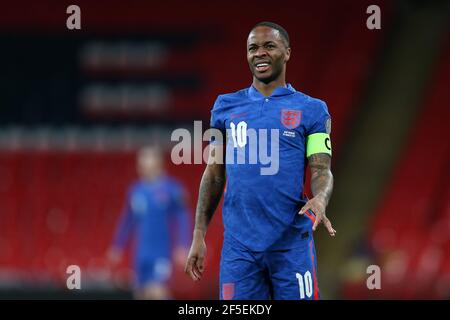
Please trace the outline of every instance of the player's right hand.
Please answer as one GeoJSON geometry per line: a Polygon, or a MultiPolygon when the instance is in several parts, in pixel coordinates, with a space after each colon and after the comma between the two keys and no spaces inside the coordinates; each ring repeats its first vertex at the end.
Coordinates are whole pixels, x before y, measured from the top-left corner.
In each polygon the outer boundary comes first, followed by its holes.
{"type": "Polygon", "coordinates": [[[206,244],[204,240],[204,233],[200,232],[194,232],[194,235],[192,243],[187,259],[185,267],[185,273],[191,277],[195,281],[199,281],[203,275],[204,267],[204,263],[207,249],[206,244]]]}

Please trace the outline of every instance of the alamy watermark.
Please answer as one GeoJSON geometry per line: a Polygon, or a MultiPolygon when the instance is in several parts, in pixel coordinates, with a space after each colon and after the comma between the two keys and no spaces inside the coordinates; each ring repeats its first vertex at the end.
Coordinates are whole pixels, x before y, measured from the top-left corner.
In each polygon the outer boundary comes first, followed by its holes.
{"type": "Polygon", "coordinates": [[[81,28],[81,10],[79,6],[77,5],[71,5],[67,7],[66,12],[67,14],[71,14],[67,17],[66,23],[66,27],[70,30],[75,30],[73,29],[80,30],[81,28]]]}
{"type": "MultiPolygon", "coordinates": [[[[81,30],[81,8],[77,5],[69,5],[66,10],[66,14],[71,14],[67,18],[66,23],[66,27],[70,30],[81,30]]],[[[366,19],[366,25],[369,30],[381,29],[381,8],[377,5],[369,5],[366,10],[366,13],[371,15],[366,19]]]]}
{"type": "MultiPolygon", "coordinates": [[[[280,136],[279,129],[259,129],[247,128],[246,122],[242,121],[236,124],[231,122],[230,129],[226,129],[226,133],[214,128],[206,130],[203,134],[202,121],[194,121],[194,125],[193,136],[189,130],[182,128],[177,129],[172,132],[171,141],[178,143],[172,148],[171,155],[171,159],[174,164],[200,164],[204,163],[213,164],[241,164],[260,165],[260,175],[274,175],[278,173],[279,167],[279,146],[280,136]],[[226,155],[223,154],[223,144],[226,144],[226,155]],[[203,143],[209,141],[211,142],[203,149],[203,143]]],[[[295,137],[295,132],[285,130],[284,136],[289,132],[291,137],[295,137]]]]}
{"type": "Polygon", "coordinates": [[[66,285],[69,290],[73,290],[75,289],[80,290],[81,288],[81,268],[77,265],[71,265],[67,267],[66,272],[69,275],[66,281],[66,285]]]}
{"type": "Polygon", "coordinates": [[[373,290],[375,289],[380,290],[381,288],[381,270],[379,266],[377,265],[371,265],[367,267],[366,273],[370,275],[367,279],[366,281],[366,285],[369,290],[373,290]]]}
{"type": "Polygon", "coordinates": [[[377,5],[371,5],[367,7],[366,12],[366,13],[371,15],[366,19],[366,25],[369,30],[380,29],[381,29],[381,10],[379,6],[377,5]]]}

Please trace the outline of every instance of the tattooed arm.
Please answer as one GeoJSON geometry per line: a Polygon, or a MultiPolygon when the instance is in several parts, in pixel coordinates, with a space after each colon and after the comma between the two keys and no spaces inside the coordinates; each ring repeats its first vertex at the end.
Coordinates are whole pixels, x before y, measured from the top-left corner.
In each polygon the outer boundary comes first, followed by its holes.
{"type": "Polygon", "coordinates": [[[316,153],[318,154],[313,154],[308,158],[311,171],[311,190],[313,194],[313,198],[308,201],[299,212],[299,214],[303,214],[310,209],[316,214],[316,220],[313,226],[313,230],[315,231],[318,225],[322,222],[325,226],[331,236],[335,236],[337,230],[334,230],[330,221],[327,217],[325,211],[331,196],[333,188],[333,176],[331,172],[331,158],[328,154],[322,153],[316,153]]]}
{"type": "Polygon", "coordinates": [[[204,261],[206,254],[206,245],[204,240],[209,223],[214,213],[221,198],[225,184],[225,166],[222,161],[222,164],[215,163],[207,165],[201,180],[198,201],[196,210],[195,225],[192,244],[187,260],[185,268],[185,273],[189,275],[194,281],[200,280],[204,270],[204,261]]]}

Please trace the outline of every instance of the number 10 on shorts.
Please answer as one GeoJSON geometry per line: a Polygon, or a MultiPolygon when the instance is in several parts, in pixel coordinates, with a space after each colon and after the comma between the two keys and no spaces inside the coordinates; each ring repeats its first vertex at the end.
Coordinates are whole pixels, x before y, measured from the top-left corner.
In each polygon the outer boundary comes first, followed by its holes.
{"type": "Polygon", "coordinates": [[[296,277],[298,281],[299,287],[300,300],[301,299],[305,299],[305,293],[308,298],[311,298],[313,293],[313,286],[312,277],[310,271],[307,271],[304,275],[304,276],[300,273],[296,273],[296,277]]]}

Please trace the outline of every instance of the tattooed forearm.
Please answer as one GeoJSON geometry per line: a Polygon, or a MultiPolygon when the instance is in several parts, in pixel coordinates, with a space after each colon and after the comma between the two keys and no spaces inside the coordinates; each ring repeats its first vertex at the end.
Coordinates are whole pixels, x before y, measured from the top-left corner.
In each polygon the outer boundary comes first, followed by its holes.
{"type": "Polygon", "coordinates": [[[205,233],[209,223],[216,209],[222,195],[225,183],[224,164],[211,164],[213,165],[208,165],[203,175],[200,186],[199,195],[196,211],[195,226],[195,230],[205,233]]]}
{"type": "Polygon", "coordinates": [[[333,176],[331,172],[331,157],[327,154],[321,153],[311,155],[309,159],[309,163],[311,170],[311,190],[314,197],[319,196],[323,197],[327,205],[329,201],[333,190],[333,176]]]}

